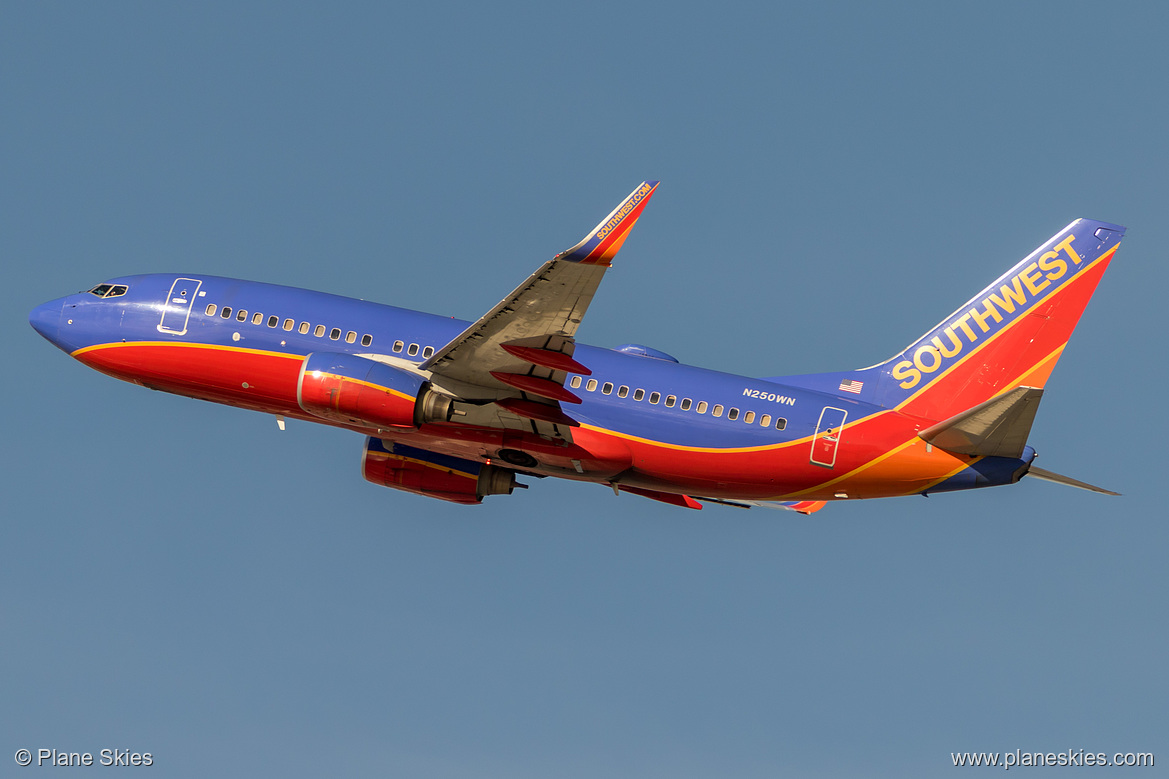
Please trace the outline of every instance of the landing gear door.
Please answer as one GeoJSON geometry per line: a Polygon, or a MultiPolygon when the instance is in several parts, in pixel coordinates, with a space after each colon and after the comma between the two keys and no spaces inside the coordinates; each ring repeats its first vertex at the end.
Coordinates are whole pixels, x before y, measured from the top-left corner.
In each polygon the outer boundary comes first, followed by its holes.
{"type": "Polygon", "coordinates": [[[840,437],[848,414],[845,410],[832,407],[825,407],[822,411],[812,443],[810,461],[814,464],[833,469],[835,463],[840,437]]]}
{"type": "Polygon", "coordinates": [[[161,332],[177,335],[184,335],[187,331],[187,327],[191,311],[201,285],[201,281],[187,278],[177,278],[171,287],[163,309],[162,317],[157,329],[161,332]]]}

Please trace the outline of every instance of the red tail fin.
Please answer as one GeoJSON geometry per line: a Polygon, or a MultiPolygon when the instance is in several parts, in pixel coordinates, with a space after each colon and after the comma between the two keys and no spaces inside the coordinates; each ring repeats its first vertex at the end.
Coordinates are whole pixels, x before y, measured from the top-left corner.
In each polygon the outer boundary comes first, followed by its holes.
{"type": "Polygon", "coordinates": [[[875,369],[880,372],[880,403],[928,419],[944,419],[1019,386],[1043,388],[1122,237],[1126,228],[1107,223],[1081,219],[1065,228],[898,355],[875,369]]]}

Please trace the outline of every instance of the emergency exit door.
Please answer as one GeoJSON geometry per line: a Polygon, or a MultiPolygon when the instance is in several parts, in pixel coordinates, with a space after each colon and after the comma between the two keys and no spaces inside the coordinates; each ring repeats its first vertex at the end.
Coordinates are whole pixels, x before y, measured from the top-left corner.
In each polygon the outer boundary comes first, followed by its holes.
{"type": "Polygon", "coordinates": [[[847,416],[846,410],[833,407],[825,407],[822,411],[812,443],[810,460],[814,464],[830,468],[834,467],[841,435],[847,416]]]}
{"type": "Polygon", "coordinates": [[[185,278],[177,278],[171,287],[163,309],[162,317],[157,329],[161,332],[177,335],[182,335],[186,333],[190,313],[201,284],[200,280],[185,278]]]}

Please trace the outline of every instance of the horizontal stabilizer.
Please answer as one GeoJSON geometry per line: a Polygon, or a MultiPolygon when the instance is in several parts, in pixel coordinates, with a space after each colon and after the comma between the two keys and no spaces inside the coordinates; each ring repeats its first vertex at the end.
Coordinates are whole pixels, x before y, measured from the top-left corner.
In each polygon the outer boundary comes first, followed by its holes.
{"type": "Polygon", "coordinates": [[[1039,468],[1031,466],[1025,475],[1047,481],[1103,494],[1118,496],[1120,493],[1109,490],[1039,468]]]}
{"type": "Polygon", "coordinates": [[[1021,458],[1044,390],[1030,387],[1018,387],[1012,390],[962,412],[919,433],[922,440],[947,451],[974,456],[1021,458]]]}

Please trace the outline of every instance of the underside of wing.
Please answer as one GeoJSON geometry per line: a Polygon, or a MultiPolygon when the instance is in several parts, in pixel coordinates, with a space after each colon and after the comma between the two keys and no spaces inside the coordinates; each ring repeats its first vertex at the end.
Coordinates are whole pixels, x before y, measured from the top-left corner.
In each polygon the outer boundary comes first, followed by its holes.
{"type": "Polygon", "coordinates": [[[701,501],[741,508],[750,508],[757,507],[793,511],[805,515],[809,515],[818,511],[826,505],[826,501],[766,501],[718,499],[702,497],[696,498],[701,501]]]}
{"type": "Polygon", "coordinates": [[[462,391],[468,394],[475,393],[473,387],[499,389],[508,385],[491,375],[492,372],[527,373],[534,363],[505,349],[504,345],[541,350],[571,358],[574,350],[573,337],[606,270],[603,266],[579,264],[554,258],[545,264],[507,297],[423,364],[421,368],[447,381],[471,385],[462,391]]]}

